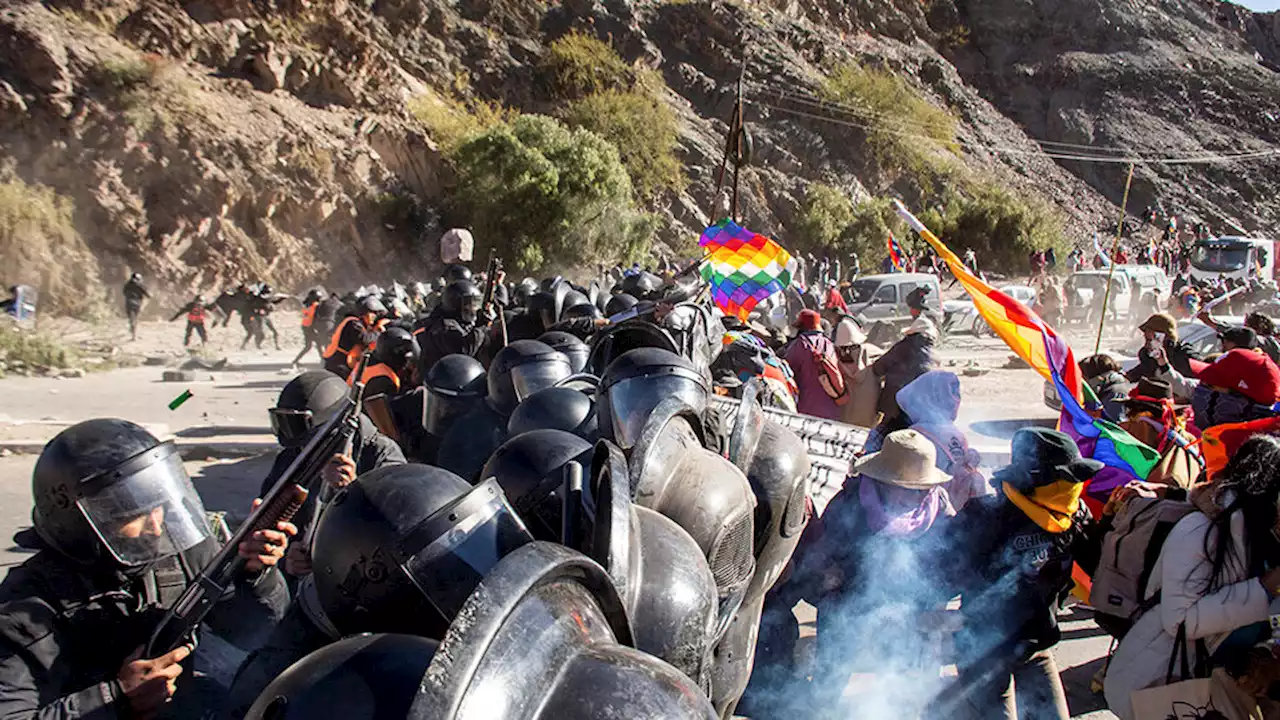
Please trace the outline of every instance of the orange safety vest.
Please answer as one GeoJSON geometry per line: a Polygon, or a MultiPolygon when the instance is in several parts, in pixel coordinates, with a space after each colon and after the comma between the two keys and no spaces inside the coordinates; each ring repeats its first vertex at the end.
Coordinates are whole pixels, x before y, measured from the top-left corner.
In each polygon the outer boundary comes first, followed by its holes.
{"type": "Polygon", "coordinates": [[[187,322],[193,324],[203,324],[206,317],[206,310],[204,306],[200,305],[196,305],[187,313],[187,322]]]}
{"type": "MultiPolygon", "coordinates": [[[[376,335],[374,341],[366,347],[358,343],[347,351],[347,366],[353,369],[360,363],[360,359],[366,349],[372,351],[376,349],[376,335]]],[[[391,320],[385,318],[377,321],[376,326],[370,330],[378,335],[384,331],[391,320]]]]}
{"type": "MultiPolygon", "coordinates": [[[[401,382],[397,373],[384,363],[378,363],[378,364],[367,366],[360,381],[367,386],[370,381],[377,377],[385,377],[391,380],[398,392],[401,386],[401,382]]],[[[347,380],[347,383],[350,387],[354,382],[354,372],[347,380]]]]}
{"type": "Polygon", "coordinates": [[[339,348],[339,342],[343,332],[347,325],[352,322],[359,319],[354,316],[350,316],[343,319],[337,326],[333,332],[330,343],[324,352],[324,357],[327,359],[339,352],[341,350],[345,355],[346,349],[339,348]]]}
{"type": "Polygon", "coordinates": [[[314,322],[318,303],[314,303],[303,308],[301,312],[301,326],[305,328],[311,327],[314,322]]]}

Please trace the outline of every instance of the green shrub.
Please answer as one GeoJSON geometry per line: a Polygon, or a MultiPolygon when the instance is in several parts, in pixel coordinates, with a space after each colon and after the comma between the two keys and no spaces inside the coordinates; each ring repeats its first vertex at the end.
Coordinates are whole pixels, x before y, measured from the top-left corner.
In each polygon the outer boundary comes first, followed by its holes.
{"type": "Polygon", "coordinates": [[[45,186],[27,184],[17,178],[0,182],[0,265],[5,285],[27,284],[40,290],[40,311],[84,317],[100,304],[97,300],[100,283],[96,259],[75,227],[73,202],[45,186]]]}
{"type": "MultiPolygon", "coordinates": [[[[10,368],[20,364],[32,369],[39,368],[63,369],[77,366],[80,361],[78,353],[62,344],[56,339],[37,332],[19,329],[9,324],[0,324],[0,361],[10,368]]],[[[0,370],[0,376],[5,374],[0,370]]]]}
{"type": "Polygon", "coordinates": [[[1017,195],[990,182],[973,182],[964,195],[950,192],[942,204],[919,214],[920,219],[958,255],[968,248],[975,250],[981,267],[1009,273],[1028,271],[1030,252],[1053,247],[1065,258],[1066,243],[1061,218],[1056,209],[1037,199],[1017,195]]]}
{"type": "Polygon", "coordinates": [[[608,44],[592,36],[574,30],[552,42],[540,64],[541,73],[553,96],[562,99],[574,99],[607,90],[620,90],[628,88],[634,79],[630,67],[608,44]]]}
{"type": "Polygon", "coordinates": [[[871,273],[878,272],[879,264],[887,254],[887,241],[891,232],[905,252],[913,252],[916,244],[906,225],[897,214],[890,199],[886,198],[863,199],[854,209],[853,218],[844,233],[844,242],[847,247],[858,253],[864,272],[871,273]]]}
{"type": "Polygon", "coordinates": [[[563,118],[568,125],[592,131],[615,145],[640,198],[649,200],[665,190],[681,190],[686,182],[682,165],[675,153],[678,143],[678,124],[674,111],[660,99],[638,91],[607,90],[571,102],[563,112],[563,118]]]}
{"type": "Polygon", "coordinates": [[[523,115],[510,122],[499,124],[462,144],[454,157],[457,185],[448,209],[454,223],[471,228],[478,243],[477,254],[491,246],[525,272],[535,272],[545,266],[568,267],[634,258],[645,252],[653,229],[653,219],[635,210],[632,184],[614,146],[596,134],[582,128],[571,130],[549,116],[523,115]]]}
{"type": "Polygon", "coordinates": [[[843,250],[842,238],[855,217],[853,203],[843,192],[832,186],[815,182],[807,187],[805,197],[796,218],[793,234],[798,246],[809,252],[818,252],[832,250],[843,250]]]}

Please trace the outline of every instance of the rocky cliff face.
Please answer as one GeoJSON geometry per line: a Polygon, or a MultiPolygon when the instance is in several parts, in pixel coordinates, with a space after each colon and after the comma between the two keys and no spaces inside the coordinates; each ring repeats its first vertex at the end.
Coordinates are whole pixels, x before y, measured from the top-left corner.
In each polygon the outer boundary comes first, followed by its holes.
{"type": "MultiPolygon", "coordinates": [[[[1115,221],[1125,166],[1063,159],[1087,153],[1176,160],[1275,148],[1280,118],[1280,21],[1215,0],[761,0],[562,0],[17,0],[0,11],[0,175],[50,187],[75,202],[75,221],[97,266],[78,276],[77,293],[122,280],[129,268],[142,269],[174,292],[213,288],[240,277],[260,277],[292,288],[319,280],[339,284],[424,276],[432,267],[450,175],[432,139],[407,110],[410,101],[431,89],[495,100],[529,113],[548,110],[535,68],[549,41],[574,28],[608,40],[626,60],[659,70],[672,91],[667,99],[681,118],[681,153],[691,185],[654,203],[674,221],[670,234],[695,234],[709,211],[745,42],[748,122],[756,138],[755,162],[742,178],[742,213],[752,227],[784,237],[808,182],[823,179],[858,195],[896,191],[867,161],[863,130],[804,103],[834,64],[853,59],[890,69],[959,119],[959,153],[971,170],[1059,205],[1078,236],[1115,221]],[[1092,151],[1085,145],[1125,148],[1119,153],[1092,151]]],[[[1144,163],[1138,166],[1131,209],[1161,199],[1166,207],[1265,232],[1279,217],[1280,158],[1221,164],[1144,163]]],[[[37,269],[9,266],[2,279],[16,283],[37,269]]]]}

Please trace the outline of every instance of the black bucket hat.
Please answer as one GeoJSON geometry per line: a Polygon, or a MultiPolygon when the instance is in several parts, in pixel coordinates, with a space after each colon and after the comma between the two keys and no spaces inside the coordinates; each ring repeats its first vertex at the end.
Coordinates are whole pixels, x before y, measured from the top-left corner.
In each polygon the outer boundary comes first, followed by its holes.
{"type": "Polygon", "coordinates": [[[1079,483],[1090,479],[1105,466],[1102,462],[1081,456],[1077,443],[1064,433],[1044,428],[1025,428],[1017,431],[1013,437],[1011,450],[1012,462],[1009,466],[996,470],[992,479],[997,482],[1008,482],[1022,492],[1045,486],[1059,480],[1067,480],[1079,483]]]}

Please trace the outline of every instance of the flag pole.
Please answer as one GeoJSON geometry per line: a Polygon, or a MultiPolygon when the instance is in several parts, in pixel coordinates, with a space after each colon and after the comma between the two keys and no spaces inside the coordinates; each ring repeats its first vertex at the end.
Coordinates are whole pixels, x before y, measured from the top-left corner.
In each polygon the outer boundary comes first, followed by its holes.
{"type": "Polygon", "coordinates": [[[1127,209],[1127,203],[1135,168],[1135,164],[1131,162],[1129,168],[1123,194],[1121,211],[1116,234],[1111,251],[1109,261],[1109,267],[1097,337],[1095,344],[1094,355],[1099,352],[1104,329],[1116,262],[1116,257],[1123,230],[1127,209]]]}

